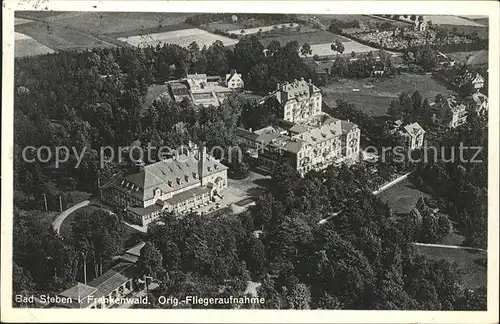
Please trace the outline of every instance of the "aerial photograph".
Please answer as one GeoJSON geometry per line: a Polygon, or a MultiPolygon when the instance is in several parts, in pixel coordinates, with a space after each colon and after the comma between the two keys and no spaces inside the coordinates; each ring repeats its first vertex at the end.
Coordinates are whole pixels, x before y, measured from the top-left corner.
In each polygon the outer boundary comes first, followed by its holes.
{"type": "Polygon", "coordinates": [[[231,309],[487,311],[488,195],[488,68],[489,16],[405,14],[303,14],[190,12],[15,11],[13,137],[12,308],[96,309],[231,309]]]}

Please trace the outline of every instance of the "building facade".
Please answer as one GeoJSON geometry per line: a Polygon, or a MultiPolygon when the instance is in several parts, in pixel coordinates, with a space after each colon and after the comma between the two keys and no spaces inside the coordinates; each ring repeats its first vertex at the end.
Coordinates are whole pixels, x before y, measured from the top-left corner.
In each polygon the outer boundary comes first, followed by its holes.
{"type": "Polygon", "coordinates": [[[280,106],[280,118],[295,123],[302,123],[308,120],[313,116],[318,114],[321,112],[322,98],[322,94],[319,88],[312,84],[312,80],[306,81],[302,77],[301,80],[296,80],[290,83],[278,84],[277,89],[274,93],[274,97],[278,102],[280,106]]]}
{"type": "Polygon", "coordinates": [[[462,103],[458,102],[454,96],[448,96],[450,97],[440,99],[430,104],[432,112],[432,122],[439,127],[446,128],[455,128],[466,123],[467,115],[467,107],[462,103]]]}
{"type": "Polygon", "coordinates": [[[412,123],[403,127],[400,134],[401,134],[404,140],[405,146],[406,144],[406,149],[410,151],[418,149],[422,147],[424,142],[425,130],[416,122],[412,123]]]}
{"type": "Polygon", "coordinates": [[[126,218],[135,223],[144,226],[157,220],[163,211],[178,213],[182,214],[190,211],[194,211],[199,207],[213,203],[222,198],[222,192],[227,186],[227,167],[206,153],[206,148],[200,149],[196,148],[190,148],[187,153],[158,162],[140,167],[137,172],[115,180],[103,190],[103,199],[109,203],[117,206],[125,212],[126,218]]]}
{"type": "Polygon", "coordinates": [[[243,89],[244,87],[244,82],[242,78],[242,75],[236,72],[236,70],[232,70],[230,74],[226,74],[225,81],[225,85],[230,89],[243,89]]]}

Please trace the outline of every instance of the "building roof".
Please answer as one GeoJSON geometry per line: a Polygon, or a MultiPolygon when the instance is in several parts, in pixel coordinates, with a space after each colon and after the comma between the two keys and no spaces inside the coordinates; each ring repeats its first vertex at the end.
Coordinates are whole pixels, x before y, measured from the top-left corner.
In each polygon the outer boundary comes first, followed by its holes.
{"type": "Polygon", "coordinates": [[[89,304],[87,297],[91,295],[95,299],[106,296],[118,288],[131,279],[137,276],[138,272],[134,264],[124,262],[120,262],[102,275],[90,281],[87,285],[80,283],[73,287],[60,293],[61,296],[72,298],[75,302],[70,305],[66,304],[62,306],[73,308],[86,308],[89,304]]]}
{"type": "Polygon", "coordinates": [[[199,186],[201,187],[196,187],[178,194],[173,196],[173,197],[166,200],[165,199],[165,203],[167,203],[171,205],[175,205],[188,199],[201,195],[201,194],[210,192],[211,189],[208,187],[203,187],[199,186]]]}
{"type": "Polygon", "coordinates": [[[226,82],[229,82],[232,78],[236,76],[236,77],[240,77],[241,79],[241,74],[238,74],[236,70],[232,70],[231,73],[227,74],[226,75],[226,79],[225,77],[226,82]]]}
{"type": "Polygon", "coordinates": [[[81,298],[83,299],[84,298],[88,296],[93,294],[97,289],[97,288],[81,283],[76,283],[78,284],[64,291],[59,294],[61,296],[67,297],[77,301],[81,298]]]}
{"type": "MultiPolygon", "coordinates": [[[[188,155],[184,154],[145,166],[138,172],[116,180],[113,185],[116,189],[133,196],[143,201],[151,199],[155,196],[154,190],[158,189],[163,193],[175,191],[192,185],[200,181],[199,169],[201,156],[203,154],[197,151],[191,151],[188,155]]],[[[214,158],[205,153],[202,172],[205,177],[228,169],[228,168],[214,158]]]]}
{"type": "Polygon", "coordinates": [[[207,79],[207,75],[205,74],[199,74],[195,73],[197,74],[189,74],[187,75],[187,79],[201,80],[205,80],[207,79]]]}
{"type": "Polygon", "coordinates": [[[413,123],[405,126],[403,128],[406,132],[408,134],[411,136],[415,136],[422,133],[425,133],[425,130],[416,122],[413,123]]]}
{"type": "Polygon", "coordinates": [[[252,141],[256,141],[259,136],[259,135],[249,130],[247,130],[238,127],[235,131],[236,136],[239,137],[247,139],[252,141]]]}
{"type": "Polygon", "coordinates": [[[303,77],[301,80],[296,80],[293,82],[288,82],[277,86],[279,89],[276,93],[276,97],[281,105],[285,105],[288,101],[296,101],[300,102],[309,98],[315,93],[321,92],[321,90],[310,82],[312,81],[306,82],[303,77]]]}

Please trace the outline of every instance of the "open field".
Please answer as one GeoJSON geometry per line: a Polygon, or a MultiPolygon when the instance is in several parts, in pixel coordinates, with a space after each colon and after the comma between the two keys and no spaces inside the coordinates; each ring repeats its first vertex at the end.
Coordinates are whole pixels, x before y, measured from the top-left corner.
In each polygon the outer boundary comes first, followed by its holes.
{"type": "Polygon", "coordinates": [[[388,108],[391,101],[396,99],[401,92],[408,92],[413,93],[416,89],[420,92],[423,98],[427,98],[431,102],[437,94],[450,94],[455,93],[429,75],[407,74],[406,73],[389,78],[378,79],[372,78],[358,80],[354,79],[348,79],[328,84],[322,88],[324,95],[323,100],[330,106],[334,108],[336,99],[341,99],[355,104],[357,108],[373,116],[385,116],[388,108]],[[353,91],[353,89],[359,89],[359,91],[353,91]]]}
{"type": "Polygon", "coordinates": [[[297,41],[301,45],[307,43],[311,45],[328,43],[330,44],[338,40],[345,42],[350,41],[346,38],[329,32],[327,31],[317,30],[313,32],[301,33],[294,33],[289,35],[273,37],[267,37],[259,40],[266,47],[271,41],[278,41],[281,45],[285,45],[287,43],[291,41],[297,41]]]}
{"type": "Polygon", "coordinates": [[[15,39],[14,46],[15,44],[14,53],[14,57],[24,57],[45,54],[55,52],[52,49],[38,42],[34,39],[26,35],[21,33],[15,32],[15,39]]]}
{"type": "Polygon", "coordinates": [[[235,29],[227,31],[231,34],[255,34],[259,32],[259,31],[264,32],[275,30],[283,28],[294,28],[299,27],[299,24],[295,23],[282,23],[284,24],[279,24],[275,25],[258,27],[254,28],[244,29],[235,29]],[[241,32],[244,31],[243,33],[241,32]]]}
{"type": "Polygon", "coordinates": [[[425,20],[429,20],[431,21],[433,25],[448,25],[465,26],[486,27],[486,26],[471,20],[462,18],[457,16],[445,15],[425,15],[424,18],[425,20]]]}
{"type": "Polygon", "coordinates": [[[200,47],[212,45],[216,40],[220,40],[226,46],[235,44],[239,41],[231,38],[219,35],[215,35],[203,30],[196,28],[186,29],[182,30],[151,34],[139,36],[133,36],[118,39],[134,46],[143,46],[161,44],[163,43],[176,44],[183,47],[186,47],[193,42],[196,42],[200,47]]]}
{"type": "MultiPolygon", "coordinates": [[[[378,49],[369,46],[353,41],[347,41],[342,43],[344,47],[344,53],[350,53],[353,51],[357,53],[361,53],[373,51],[378,51],[378,49]]],[[[338,52],[331,50],[331,43],[327,43],[325,44],[319,44],[311,45],[312,54],[308,55],[310,57],[315,55],[322,56],[329,56],[336,55],[338,52]]]]}
{"type": "Polygon", "coordinates": [[[23,24],[32,22],[32,20],[25,19],[16,17],[14,19],[14,24],[15,26],[23,24]]]}
{"type": "Polygon", "coordinates": [[[477,263],[477,260],[485,260],[487,256],[485,252],[476,252],[457,249],[453,249],[437,247],[416,246],[416,250],[431,259],[438,260],[444,259],[456,263],[458,269],[462,274],[462,278],[465,286],[472,289],[486,288],[487,280],[487,268],[484,266],[477,263]]]}
{"type": "Polygon", "coordinates": [[[460,61],[460,63],[466,63],[469,58],[470,57],[479,52],[480,51],[472,51],[468,52],[459,52],[447,53],[448,56],[457,61],[460,61]]]}
{"type": "MultiPolygon", "coordinates": [[[[122,33],[122,37],[126,36],[140,35],[146,30],[181,24],[185,27],[184,21],[187,17],[195,15],[191,13],[163,13],[145,12],[146,13],[135,12],[66,12],[59,13],[61,14],[45,17],[39,17],[41,20],[92,32],[102,34],[110,34],[114,35],[122,33]]],[[[19,17],[28,17],[33,14],[29,12],[19,17]]]]}
{"type": "Polygon", "coordinates": [[[31,37],[40,43],[54,50],[61,50],[84,49],[100,47],[114,47],[114,45],[110,43],[101,40],[84,32],[72,29],[51,25],[41,22],[33,22],[15,26],[15,31],[27,35],[31,37]]]}

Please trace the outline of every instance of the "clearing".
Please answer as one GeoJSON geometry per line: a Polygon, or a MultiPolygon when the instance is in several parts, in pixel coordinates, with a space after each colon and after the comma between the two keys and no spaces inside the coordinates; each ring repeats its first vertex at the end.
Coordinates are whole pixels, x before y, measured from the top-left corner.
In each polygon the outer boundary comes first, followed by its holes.
{"type": "Polygon", "coordinates": [[[117,39],[119,40],[135,46],[140,46],[155,45],[165,43],[172,44],[176,44],[183,47],[186,47],[193,42],[196,42],[200,47],[212,45],[215,41],[220,40],[226,46],[235,44],[239,41],[225,36],[212,34],[201,29],[195,28],[181,30],[150,34],[139,36],[135,36],[120,38],[117,39]]]}
{"type": "Polygon", "coordinates": [[[437,94],[441,94],[445,95],[455,93],[430,75],[422,75],[416,74],[404,73],[402,74],[387,78],[349,79],[344,79],[334,82],[328,84],[322,88],[324,94],[323,99],[329,107],[336,107],[336,99],[342,99],[354,104],[359,109],[373,116],[385,116],[391,101],[396,99],[400,93],[405,92],[413,93],[417,89],[423,98],[427,98],[431,103],[437,94]],[[353,91],[353,89],[359,89],[359,91],[353,91]]]}
{"type": "Polygon", "coordinates": [[[395,214],[407,214],[413,209],[417,202],[420,197],[424,198],[431,196],[427,193],[423,192],[415,187],[409,179],[406,179],[389,188],[379,194],[380,199],[390,207],[395,214]]]}
{"type": "Polygon", "coordinates": [[[227,31],[231,34],[238,34],[236,35],[245,34],[255,34],[259,32],[265,32],[274,30],[278,30],[282,28],[286,29],[289,28],[295,28],[299,27],[299,24],[295,23],[283,23],[281,24],[266,26],[259,27],[244,29],[236,29],[238,28],[227,31]]]}

